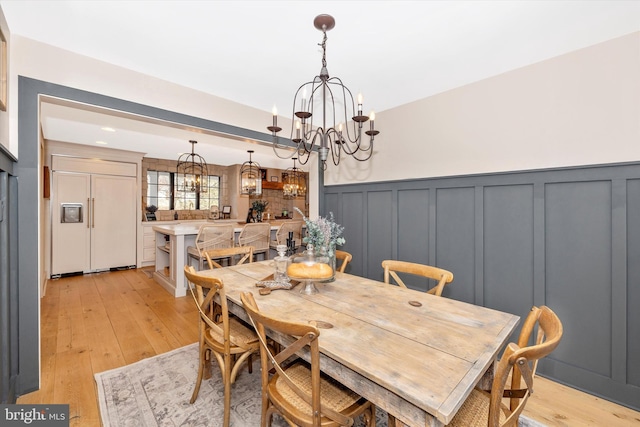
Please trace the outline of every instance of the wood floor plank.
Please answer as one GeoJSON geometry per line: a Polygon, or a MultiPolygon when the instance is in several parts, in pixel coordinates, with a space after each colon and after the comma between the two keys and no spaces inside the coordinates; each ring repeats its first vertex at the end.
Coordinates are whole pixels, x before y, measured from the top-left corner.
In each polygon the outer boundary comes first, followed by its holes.
{"type": "Polygon", "coordinates": [[[73,325],[74,320],[81,316],[81,304],[79,296],[75,289],[74,283],[70,278],[66,281],[58,281],[52,286],[60,286],[59,299],[60,303],[58,313],[58,321],[59,329],[57,343],[57,352],[59,353],[70,350],[73,346],[73,333],[80,325],[73,325]]]}
{"type": "Polygon", "coordinates": [[[109,321],[118,340],[121,351],[127,364],[155,355],[156,353],[151,344],[137,323],[131,321],[132,315],[127,304],[121,298],[115,299],[103,300],[109,321]]]}
{"type": "Polygon", "coordinates": [[[640,413],[594,396],[538,376],[535,381],[534,388],[535,392],[531,395],[523,414],[540,422],[549,427],[583,427],[608,426],[625,427],[640,426],[640,413]]]}
{"type": "Polygon", "coordinates": [[[160,318],[156,314],[146,303],[139,293],[135,292],[123,294],[123,299],[131,311],[133,320],[138,324],[158,355],[159,354],[181,346],[180,340],[178,340],[164,324],[160,318]]]}
{"type": "Polygon", "coordinates": [[[195,303],[191,300],[188,300],[190,308],[188,311],[182,312],[178,311],[180,301],[190,297],[175,298],[170,296],[172,298],[168,300],[163,298],[159,298],[156,292],[144,290],[139,292],[140,297],[157,316],[163,323],[168,330],[180,341],[181,345],[188,345],[198,340],[198,331],[191,326],[198,321],[198,315],[195,307],[195,303]]]}
{"type": "MultiPolygon", "coordinates": [[[[49,281],[46,294],[41,301],[41,389],[19,397],[18,403],[66,403],[70,405],[71,426],[101,426],[95,389],[94,374],[186,345],[197,341],[197,311],[190,297],[174,298],[140,269],[63,278],[49,281]]],[[[620,427],[640,426],[640,413],[542,378],[537,378],[535,391],[528,403],[524,414],[551,427],[597,426],[620,427]]]]}
{"type": "Polygon", "coordinates": [[[56,291],[50,291],[47,298],[42,300],[41,305],[41,319],[40,323],[41,327],[41,388],[35,397],[38,401],[29,403],[47,403],[46,400],[40,400],[41,397],[47,396],[53,393],[55,368],[59,326],[59,319],[60,297],[59,289],[56,291]]]}
{"type": "Polygon", "coordinates": [[[93,378],[93,374],[90,351],[83,349],[72,349],[57,355],[55,371],[55,379],[53,403],[68,403],[70,407],[69,417],[71,426],[99,425],[99,416],[97,406],[97,396],[93,384],[86,379],[93,378]]]}
{"type": "Polygon", "coordinates": [[[102,324],[90,325],[87,326],[87,333],[91,335],[89,339],[91,351],[91,361],[94,372],[101,372],[119,367],[127,364],[127,361],[123,353],[119,342],[115,332],[109,322],[109,328],[102,324]]]}
{"type": "MultiPolygon", "coordinates": [[[[137,270],[131,270],[137,273],[133,275],[129,274],[124,276],[124,277],[129,283],[132,288],[136,290],[149,289],[149,283],[146,279],[150,278],[144,272],[142,268],[137,270]]],[[[153,271],[152,269],[149,271],[153,271]]]]}

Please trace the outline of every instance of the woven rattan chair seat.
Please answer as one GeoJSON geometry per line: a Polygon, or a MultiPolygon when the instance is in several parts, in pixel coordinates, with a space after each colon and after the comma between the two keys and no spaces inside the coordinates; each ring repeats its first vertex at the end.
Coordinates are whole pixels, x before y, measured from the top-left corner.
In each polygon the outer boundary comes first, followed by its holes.
{"type": "Polygon", "coordinates": [[[200,252],[197,248],[193,246],[189,246],[188,248],[187,246],[187,252],[190,256],[191,255],[196,258],[200,257],[200,252]]]}
{"type": "MultiPolygon", "coordinates": [[[[321,399],[323,407],[328,407],[338,412],[342,412],[360,400],[361,397],[357,394],[328,377],[322,375],[320,386],[321,399]]],[[[275,382],[276,393],[275,397],[279,394],[290,405],[303,412],[308,413],[311,418],[311,406],[307,403],[289,387],[283,379],[279,377],[275,382]]],[[[296,385],[310,396],[312,391],[311,380],[311,372],[308,366],[302,363],[297,363],[286,369],[286,373],[296,385]]]]}
{"type": "MultiPolygon", "coordinates": [[[[447,426],[450,427],[486,427],[489,414],[489,408],[491,396],[490,393],[476,389],[475,388],[463,404],[454,418],[447,426]]],[[[502,410],[500,414],[500,424],[504,423],[509,413],[508,409],[505,405],[501,405],[502,410]]]]}
{"type": "MultiPolygon", "coordinates": [[[[231,342],[234,346],[240,347],[246,350],[251,347],[258,348],[258,339],[257,335],[253,329],[250,329],[241,322],[235,318],[230,318],[229,321],[230,338],[231,342]]],[[[206,331],[210,338],[218,342],[224,342],[224,340],[221,329],[210,328],[206,331]]]]}

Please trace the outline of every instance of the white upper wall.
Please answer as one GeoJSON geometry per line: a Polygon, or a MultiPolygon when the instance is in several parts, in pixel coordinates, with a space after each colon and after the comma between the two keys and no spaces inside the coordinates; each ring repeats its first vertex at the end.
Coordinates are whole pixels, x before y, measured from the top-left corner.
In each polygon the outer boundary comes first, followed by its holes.
{"type": "Polygon", "coordinates": [[[17,87],[17,76],[20,75],[57,84],[88,91],[202,118],[231,124],[245,128],[266,132],[264,123],[270,123],[271,119],[270,113],[143,74],[19,36],[14,36],[12,57],[13,61],[12,75],[16,80],[11,82],[13,87],[17,87]]]}
{"type": "MultiPolygon", "coordinates": [[[[345,158],[338,168],[330,164],[325,175],[325,184],[380,181],[619,162],[640,161],[640,31],[632,34],[563,55],[376,114],[376,126],[381,132],[376,139],[374,156],[369,162],[360,163],[345,158]]],[[[17,75],[21,75],[263,132],[271,118],[269,113],[24,38],[15,36],[12,41],[10,87],[17,88],[17,75]]],[[[11,151],[17,154],[17,126],[11,126],[11,151]]],[[[10,92],[10,107],[17,104],[17,89],[10,92]]],[[[11,121],[17,124],[17,109],[10,108],[11,121]]]]}
{"type": "Polygon", "coordinates": [[[376,139],[374,156],[370,162],[343,161],[338,169],[330,165],[324,179],[327,185],[363,181],[367,182],[571,166],[636,161],[640,161],[640,31],[506,73],[376,114],[376,127],[381,132],[376,139]]]}

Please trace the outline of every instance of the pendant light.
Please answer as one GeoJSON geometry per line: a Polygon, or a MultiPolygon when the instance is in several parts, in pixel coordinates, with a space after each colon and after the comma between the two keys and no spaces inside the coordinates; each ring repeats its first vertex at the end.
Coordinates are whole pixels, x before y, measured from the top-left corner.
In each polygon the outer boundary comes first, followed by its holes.
{"type": "Polygon", "coordinates": [[[252,156],[253,150],[248,150],[249,156],[249,161],[242,164],[240,173],[241,177],[241,194],[246,195],[262,195],[262,184],[261,169],[259,164],[252,161],[252,156]]]}

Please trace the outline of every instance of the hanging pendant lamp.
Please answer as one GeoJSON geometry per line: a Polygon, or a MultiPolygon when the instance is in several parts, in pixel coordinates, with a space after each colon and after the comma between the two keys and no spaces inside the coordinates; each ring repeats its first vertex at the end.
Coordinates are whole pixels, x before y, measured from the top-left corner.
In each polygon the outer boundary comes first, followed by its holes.
{"type": "Polygon", "coordinates": [[[252,160],[252,156],[253,150],[248,150],[249,156],[249,161],[242,164],[240,173],[241,177],[241,194],[246,195],[262,195],[262,181],[260,165],[252,160]]]}
{"type": "Polygon", "coordinates": [[[208,178],[208,167],[206,162],[203,157],[194,152],[197,141],[190,139],[191,149],[191,153],[182,153],[179,157],[176,169],[177,184],[176,188],[181,192],[184,200],[184,207],[187,208],[187,195],[190,193],[196,193],[192,199],[196,199],[200,193],[207,192],[209,187],[208,178]]]}
{"type": "Polygon", "coordinates": [[[286,175],[283,181],[283,196],[286,198],[306,197],[307,184],[306,186],[306,175],[302,170],[296,167],[296,163],[297,157],[293,157],[294,164],[293,168],[289,168],[285,171],[286,175]]]}

